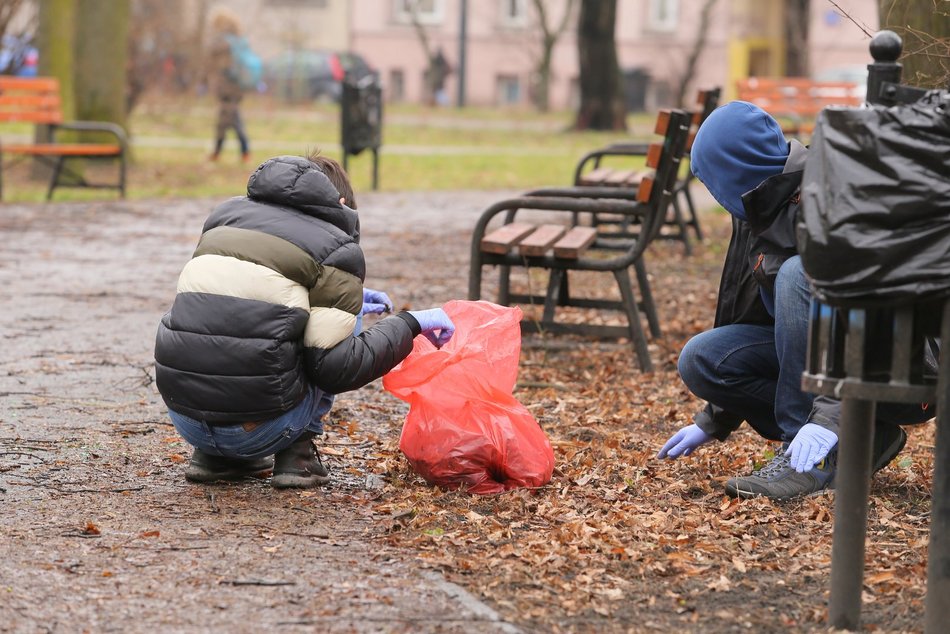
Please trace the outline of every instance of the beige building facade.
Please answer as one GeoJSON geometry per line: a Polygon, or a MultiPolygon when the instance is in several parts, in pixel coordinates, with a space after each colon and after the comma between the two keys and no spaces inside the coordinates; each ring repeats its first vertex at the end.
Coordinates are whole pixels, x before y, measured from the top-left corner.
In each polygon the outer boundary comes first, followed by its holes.
{"type": "MultiPolygon", "coordinates": [[[[465,100],[468,105],[528,105],[534,88],[542,38],[537,10],[531,0],[471,0],[467,1],[465,61],[465,100]]],[[[627,73],[629,87],[642,89],[645,109],[669,105],[686,72],[687,62],[700,32],[701,10],[707,0],[618,0],[615,37],[621,69],[627,73]]],[[[687,95],[700,87],[722,85],[729,94],[738,79],[752,75],[779,75],[784,73],[785,39],[782,19],[785,0],[718,0],[709,15],[706,43],[692,79],[687,83],[687,95]]],[[[414,0],[352,0],[351,47],[380,71],[389,99],[420,102],[425,96],[425,53],[407,9],[414,0]]],[[[869,38],[855,22],[872,32],[878,28],[877,0],[839,0],[840,12],[827,2],[812,0],[809,21],[809,59],[813,76],[829,69],[867,65],[869,38]]],[[[441,48],[455,71],[448,78],[447,93],[454,99],[458,94],[462,0],[415,0],[417,12],[432,49],[441,48]]],[[[554,49],[549,101],[554,108],[574,107],[578,72],[576,21],[579,2],[575,2],[570,22],[554,49]]],[[[549,25],[557,25],[569,1],[547,0],[549,25]]]]}
{"type": "MultiPolygon", "coordinates": [[[[205,11],[225,5],[243,19],[251,43],[266,61],[289,48],[325,48],[358,52],[381,76],[388,101],[423,102],[427,97],[425,39],[430,52],[441,50],[451,69],[444,88],[448,104],[463,96],[467,106],[529,106],[536,86],[542,34],[533,0],[251,0],[204,0],[205,11]],[[463,5],[466,36],[462,43],[463,5]],[[464,91],[459,90],[459,79],[464,76],[464,91]]],[[[700,32],[702,8],[710,0],[617,0],[616,42],[619,60],[634,101],[646,109],[670,105],[686,73],[687,62],[700,32]]],[[[687,96],[698,88],[721,85],[730,97],[737,79],[753,75],[780,75],[785,73],[786,31],[783,21],[785,0],[717,0],[709,14],[705,45],[692,77],[685,83],[687,96]]],[[[868,32],[878,29],[877,0],[836,0],[838,8],[823,0],[812,0],[808,24],[808,60],[812,77],[833,69],[858,68],[869,63],[868,32]]],[[[579,2],[575,2],[567,26],[553,50],[549,95],[552,108],[573,108],[577,98],[578,56],[576,31],[579,2]]],[[[548,24],[555,28],[570,3],[566,0],[544,0],[548,24]]]]}

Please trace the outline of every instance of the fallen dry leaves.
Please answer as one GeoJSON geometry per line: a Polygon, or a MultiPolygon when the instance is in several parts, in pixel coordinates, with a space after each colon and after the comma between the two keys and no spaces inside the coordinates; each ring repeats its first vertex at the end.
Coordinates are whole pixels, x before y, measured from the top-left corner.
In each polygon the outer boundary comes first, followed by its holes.
{"type": "MultiPolygon", "coordinates": [[[[658,370],[648,375],[638,371],[630,347],[577,342],[571,346],[536,346],[526,339],[516,395],[538,419],[553,445],[557,462],[552,482],[539,490],[518,490],[490,498],[426,487],[399,455],[396,434],[384,441],[373,470],[386,477],[387,487],[374,507],[387,545],[416,551],[421,565],[438,569],[496,607],[506,618],[538,631],[650,630],[670,628],[784,630],[823,629],[829,576],[834,494],[825,494],[783,504],[762,500],[737,501],[723,496],[722,482],[730,476],[746,473],[769,458],[775,448],[744,428],[723,444],[715,443],[673,463],[655,459],[655,453],[670,434],[689,421],[701,404],[684,388],[674,368],[678,351],[690,335],[710,326],[726,228],[722,221],[713,228],[716,238],[688,260],[674,244],[652,246],[648,262],[665,335],[650,348],[658,370]]],[[[865,624],[880,631],[920,628],[926,564],[933,425],[914,428],[902,457],[874,478],[868,530],[865,624]]],[[[611,287],[595,277],[582,286],[610,293],[611,287]]],[[[603,315],[578,313],[578,319],[604,319],[603,315]]]]}

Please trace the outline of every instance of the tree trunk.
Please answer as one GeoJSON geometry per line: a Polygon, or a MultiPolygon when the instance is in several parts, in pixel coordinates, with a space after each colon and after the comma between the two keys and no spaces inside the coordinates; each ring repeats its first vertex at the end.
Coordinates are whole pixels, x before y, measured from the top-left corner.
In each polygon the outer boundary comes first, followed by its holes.
{"type": "Polygon", "coordinates": [[[614,35],[616,19],[616,0],[582,0],[579,19],[578,36],[580,74],[580,106],[574,126],[578,130],[592,129],[597,130],[626,130],[626,110],[622,92],[621,79],[614,35]]]}
{"type": "Polygon", "coordinates": [[[567,0],[559,25],[552,27],[548,21],[548,9],[545,0],[534,0],[534,6],[538,16],[539,27],[541,32],[541,54],[536,68],[537,82],[535,89],[535,105],[542,112],[548,111],[550,107],[550,92],[551,65],[554,47],[559,39],[566,29],[574,10],[574,0],[567,0]]]}
{"type": "Polygon", "coordinates": [[[810,0],[786,0],[785,5],[784,25],[786,48],[786,75],[793,77],[810,77],[810,62],[808,52],[810,9],[810,0]]]}
{"type": "Polygon", "coordinates": [[[942,0],[880,0],[881,28],[895,31],[903,40],[903,54],[899,61],[903,64],[902,83],[922,87],[947,87],[950,80],[950,10],[942,0]]]}
{"type": "Polygon", "coordinates": [[[85,120],[110,121],[126,128],[126,80],[128,47],[127,43],[130,9],[129,0],[112,0],[106,4],[98,0],[78,0],[78,11],[76,17],[75,66],[76,117],[85,120]]]}
{"type": "MultiPolygon", "coordinates": [[[[74,61],[73,54],[75,38],[74,27],[77,8],[77,0],[40,0],[38,14],[37,39],[37,47],[39,54],[37,73],[41,76],[53,77],[59,80],[60,86],[62,112],[65,120],[75,119],[74,73],[74,61]]],[[[50,169],[41,159],[35,159],[31,171],[31,178],[49,179],[50,169]]],[[[50,138],[49,126],[37,124],[34,135],[35,141],[39,143],[48,142],[50,138]]]]}
{"type": "Polygon", "coordinates": [[[537,70],[537,81],[535,99],[535,104],[539,111],[547,113],[550,109],[550,85],[551,65],[553,46],[548,37],[543,39],[542,46],[541,57],[538,63],[537,70]]]}
{"type": "Polygon", "coordinates": [[[678,87],[675,102],[681,107],[694,107],[694,103],[686,104],[686,92],[695,75],[696,66],[706,44],[709,30],[711,12],[718,0],[704,0],[700,15],[700,21],[695,41],[688,57],[686,65],[678,87]]]}

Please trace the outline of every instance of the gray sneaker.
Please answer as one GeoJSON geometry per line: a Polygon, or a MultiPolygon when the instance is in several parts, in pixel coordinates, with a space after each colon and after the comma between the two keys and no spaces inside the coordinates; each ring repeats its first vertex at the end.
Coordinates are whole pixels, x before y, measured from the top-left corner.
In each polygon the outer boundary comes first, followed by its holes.
{"type": "Polygon", "coordinates": [[[837,455],[837,449],[833,450],[811,470],[800,473],[790,466],[789,460],[785,453],[787,445],[783,445],[776,456],[767,465],[748,476],[731,478],[725,484],[725,491],[730,496],[744,499],[759,496],[764,496],[776,500],[786,500],[819,492],[833,487],[837,455]]]}
{"type": "Polygon", "coordinates": [[[876,473],[896,458],[905,445],[907,440],[906,432],[898,425],[878,424],[875,428],[875,432],[872,461],[872,473],[876,473]]]}

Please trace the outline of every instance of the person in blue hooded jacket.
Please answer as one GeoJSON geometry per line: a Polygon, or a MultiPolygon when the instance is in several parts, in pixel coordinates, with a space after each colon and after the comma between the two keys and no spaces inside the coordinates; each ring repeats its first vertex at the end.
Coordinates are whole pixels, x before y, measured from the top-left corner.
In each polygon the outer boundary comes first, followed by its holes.
{"type": "MultiPolygon", "coordinates": [[[[692,423],[676,432],[659,451],[658,458],[679,458],[714,440],[723,441],[746,420],[763,438],[784,443],[774,459],[748,476],[729,478],[724,489],[733,497],[765,496],[776,499],[788,499],[833,487],[840,401],[807,393],[801,390],[801,376],[805,366],[811,289],[798,256],[795,234],[800,185],[808,149],[796,140],[787,141],[775,119],[753,103],[734,101],[715,110],[700,127],[691,150],[691,170],[732,217],[732,236],[724,264],[713,328],[690,339],[679,356],[678,370],[691,392],[708,402],[692,423]]],[[[907,437],[899,425],[926,420],[930,415],[906,406],[890,405],[879,408],[875,437],[873,470],[880,470],[899,453],[907,437]]]]}

